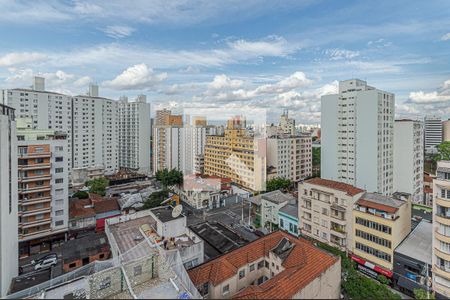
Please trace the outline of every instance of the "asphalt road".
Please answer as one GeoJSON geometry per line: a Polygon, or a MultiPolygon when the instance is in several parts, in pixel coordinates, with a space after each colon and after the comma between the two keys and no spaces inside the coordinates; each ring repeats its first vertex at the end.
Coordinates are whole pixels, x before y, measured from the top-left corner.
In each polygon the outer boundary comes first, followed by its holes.
{"type": "Polygon", "coordinates": [[[23,269],[23,275],[26,274],[34,272],[34,265],[31,264],[31,261],[37,259],[41,258],[50,253],[56,253],[58,256],[57,265],[54,267],[52,267],[52,278],[59,276],[63,273],[62,266],[62,257],[60,247],[56,247],[50,252],[46,253],[42,253],[30,256],[19,260],[19,264],[23,269]]]}

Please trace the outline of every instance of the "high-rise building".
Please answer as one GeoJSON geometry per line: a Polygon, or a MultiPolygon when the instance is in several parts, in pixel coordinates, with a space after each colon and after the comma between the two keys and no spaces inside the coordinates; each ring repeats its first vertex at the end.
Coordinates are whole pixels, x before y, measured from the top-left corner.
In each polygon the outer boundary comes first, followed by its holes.
{"type": "Polygon", "coordinates": [[[426,116],[424,122],[424,128],[425,150],[426,153],[436,153],[436,146],[442,143],[443,134],[442,129],[442,121],[440,117],[436,116],[426,116]]]}
{"type": "Polygon", "coordinates": [[[139,95],[135,101],[129,102],[127,97],[121,97],[118,105],[119,115],[119,167],[128,169],[149,175],[151,171],[150,166],[150,157],[151,153],[150,142],[151,129],[150,120],[150,104],[146,102],[146,95],[139,95]]]}
{"type": "Polygon", "coordinates": [[[0,156],[0,294],[2,298],[7,294],[13,277],[17,276],[18,272],[18,238],[17,234],[18,222],[17,183],[17,146],[16,129],[14,109],[0,103],[0,143],[1,147],[0,156]]]}
{"type": "Polygon", "coordinates": [[[267,165],[270,169],[271,166],[275,168],[277,177],[288,179],[294,182],[297,182],[312,175],[312,140],[310,135],[304,134],[306,135],[292,136],[276,136],[267,139],[267,165]]]}
{"type": "Polygon", "coordinates": [[[433,289],[437,295],[436,298],[450,298],[450,161],[438,161],[437,166],[437,177],[433,179],[433,192],[434,196],[433,205],[433,250],[432,261],[433,289]]]}
{"type": "Polygon", "coordinates": [[[352,258],[364,269],[370,268],[371,270],[392,280],[394,259],[394,252],[397,247],[411,231],[411,202],[409,194],[399,193],[395,193],[391,196],[387,196],[376,193],[369,193],[365,192],[355,204],[353,212],[353,227],[352,258]]]}
{"type": "Polygon", "coordinates": [[[90,95],[79,95],[72,98],[73,127],[72,130],[73,148],[72,153],[73,159],[73,168],[80,169],[86,169],[90,167],[103,167],[105,174],[114,174],[119,168],[118,141],[119,137],[118,128],[118,102],[116,101],[98,96],[98,87],[90,86],[90,95]]]}
{"type": "Polygon", "coordinates": [[[72,157],[73,148],[78,149],[77,145],[72,145],[72,118],[77,116],[72,116],[72,100],[71,96],[66,95],[45,90],[45,79],[42,77],[35,77],[31,88],[19,88],[3,90],[3,104],[8,105],[14,108],[16,113],[16,118],[32,118],[32,129],[49,129],[67,132],[67,137],[68,149],[66,150],[69,154],[66,163],[70,171],[73,166],[72,157]]]}
{"type": "Polygon", "coordinates": [[[339,82],[339,94],[322,96],[321,101],[321,174],[322,178],[344,182],[372,192],[376,192],[390,195],[393,191],[393,165],[394,151],[393,147],[395,104],[394,94],[380,90],[370,86],[364,81],[354,79],[339,82]]]}
{"type": "Polygon", "coordinates": [[[68,227],[69,212],[68,197],[68,188],[69,182],[67,162],[68,156],[67,133],[53,130],[32,129],[32,119],[17,119],[18,175],[19,250],[20,256],[24,256],[50,250],[53,241],[64,240],[68,227]]]}
{"type": "Polygon", "coordinates": [[[446,141],[450,141],[450,118],[449,120],[443,121],[442,124],[443,138],[443,142],[446,141]]]}
{"type": "Polygon", "coordinates": [[[413,203],[423,203],[423,166],[424,162],[423,141],[423,124],[421,121],[405,120],[396,120],[394,126],[394,191],[399,192],[403,192],[411,194],[413,203]]]}
{"type": "Polygon", "coordinates": [[[295,120],[288,117],[288,110],[285,110],[281,116],[280,118],[279,129],[281,133],[289,135],[295,135],[295,120]]]}
{"type": "Polygon", "coordinates": [[[213,135],[207,136],[205,149],[204,170],[205,174],[218,176],[224,178],[231,178],[233,182],[248,190],[255,191],[265,190],[266,172],[266,139],[251,136],[245,128],[245,120],[239,117],[235,117],[227,121],[227,126],[223,135],[213,135]]]}

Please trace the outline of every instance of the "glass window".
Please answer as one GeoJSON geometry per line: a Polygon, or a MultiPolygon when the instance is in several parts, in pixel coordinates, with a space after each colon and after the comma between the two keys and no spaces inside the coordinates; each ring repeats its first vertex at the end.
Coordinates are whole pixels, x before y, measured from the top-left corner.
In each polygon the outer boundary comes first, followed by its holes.
{"type": "Polygon", "coordinates": [[[228,284],[224,286],[223,289],[223,295],[227,294],[229,291],[229,285],[228,284]]]}
{"type": "Polygon", "coordinates": [[[240,271],[239,272],[239,279],[241,279],[245,277],[245,269],[240,271]]]}

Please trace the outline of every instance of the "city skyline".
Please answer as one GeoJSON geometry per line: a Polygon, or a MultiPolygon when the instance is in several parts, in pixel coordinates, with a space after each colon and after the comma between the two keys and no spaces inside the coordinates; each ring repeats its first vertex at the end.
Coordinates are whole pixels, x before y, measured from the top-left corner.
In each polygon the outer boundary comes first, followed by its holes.
{"type": "Polygon", "coordinates": [[[29,87],[33,75],[44,75],[49,90],[75,95],[85,93],[89,82],[98,82],[101,96],[117,99],[122,95],[132,97],[144,93],[153,106],[152,111],[165,107],[173,110],[209,106],[229,108],[269,108],[268,122],[276,121],[282,109],[289,109],[290,116],[296,119],[298,123],[320,123],[320,96],[336,93],[338,81],[357,77],[396,95],[396,116],[414,118],[428,114],[438,114],[447,119],[450,115],[450,75],[449,68],[450,23],[445,13],[450,8],[448,2],[441,1],[436,5],[408,1],[384,2],[375,11],[367,1],[339,3],[328,1],[287,1],[269,4],[258,1],[251,1],[222,4],[198,1],[176,1],[167,6],[164,2],[137,1],[132,5],[119,2],[81,1],[36,1],[32,3],[4,1],[0,3],[3,14],[0,31],[3,38],[0,53],[0,88],[29,87]]]}

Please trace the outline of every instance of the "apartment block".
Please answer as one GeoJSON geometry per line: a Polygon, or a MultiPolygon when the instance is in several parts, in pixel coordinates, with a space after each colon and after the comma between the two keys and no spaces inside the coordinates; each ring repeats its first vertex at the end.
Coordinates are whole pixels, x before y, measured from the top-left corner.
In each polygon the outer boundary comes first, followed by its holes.
{"type": "Polygon", "coordinates": [[[1,147],[0,156],[0,275],[0,293],[1,297],[5,297],[8,292],[12,280],[18,273],[18,240],[17,231],[18,225],[17,210],[18,206],[17,199],[17,149],[16,126],[14,109],[0,103],[0,143],[1,147]]]}
{"type": "Polygon", "coordinates": [[[128,97],[121,97],[118,104],[119,116],[119,122],[118,126],[119,130],[119,167],[145,174],[150,174],[151,153],[150,142],[151,131],[150,116],[150,105],[147,101],[145,95],[139,95],[135,101],[128,101],[128,97]]]}
{"type": "Polygon", "coordinates": [[[205,165],[204,170],[205,174],[214,175],[224,178],[230,178],[235,183],[246,189],[253,191],[258,191],[265,190],[266,166],[266,139],[251,136],[245,128],[245,121],[240,117],[235,117],[227,121],[227,126],[224,131],[224,135],[213,135],[207,136],[205,150],[205,156],[204,161],[205,165]]]}
{"type": "Polygon", "coordinates": [[[450,161],[439,161],[437,164],[437,176],[433,180],[433,250],[432,260],[433,288],[436,294],[436,297],[441,296],[440,298],[450,298],[450,161]]]}
{"type": "Polygon", "coordinates": [[[339,82],[339,94],[322,96],[321,101],[321,174],[322,178],[343,182],[369,191],[388,195],[393,193],[394,133],[395,99],[394,94],[371,87],[364,80],[352,79],[339,82]]]}
{"type": "Polygon", "coordinates": [[[423,136],[423,123],[420,121],[405,120],[396,120],[394,126],[394,191],[399,192],[411,193],[412,201],[416,203],[423,203],[423,183],[424,161],[423,136]]]}
{"type": "Polygon", "coordinates": [[[69,180],[67,163],[68,155],[67,150],[68,146],[66,133],[52,130],[43,130],[31,129],[31,119],[17,119],[18,179],[19,252],[21,257],[49,250],[53,241],[64,240],[68,227],[69,210],[68,205],[68,190],[69,180]]]}
{"type": "Polygon", "coordinates": [[[276,172],[276,177],[288,179],[294,182],[297,182],[312,175],[312,140],[310,135],[292,136],[283,136],[281,135],[273,137],[267,139],[267,167],[274,167],[276,172]]]}
{"type": "Polygon", "coordinates": [[[448,141],[450,141],[450,119],[442,122],[442,126],[443,142],[448,141]]]}
{"type": "Polygon", "coordinates": [[[333,299],[339,298],[340,294],[341,273],[340,259],[314,247],[312,243],[303,238],[298,238],[281,231],[276,231],[237,249],[229,252],[217,258],[195,267],[187,272],[203,299],[322,299],[328,298],[333,299]]]}
{"type": "Polygon", "coordinates": [[[425,149],[426,153],[436,153],[436,146],[442,143],[443,139],[443,132],[442,121],[441,117],[435,116],[426,116],[424,120],[424,129],[425,149]]]}
{"type": "Polygon", "coordinates": [[[370,273],[374,272],[391,279],[393,275],[394,251],[397,247],[411,231],[411,204],[410,195],[402,193],[395,193],[391,196],[387,196],[374,193],[366,193],[354,204],[353,217],[353,240],[351,250],[352,254],[351,258],[358,263],[358,268],[370,273]]]}
{"type": "Polygon", "coordinates": [[[354,204],[361,198],[365,191],[361,189],[348,184],[330,180],[318,178],[313,178],[299,183],[298,189],[299,213],[299,222],[301,226],[300,230],[302,234],[343,250],[351,249],[353,240],[352,213],[354,204]]]}
{"type": "Polygon", "coordinates": [[[279,130],[282,134],[291,135],[295,135],[295,120],[291,118],[289,118],[288,111],[289,110],[284,110],[284,111],[280,118],[279,126],[279,130]]]}

